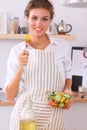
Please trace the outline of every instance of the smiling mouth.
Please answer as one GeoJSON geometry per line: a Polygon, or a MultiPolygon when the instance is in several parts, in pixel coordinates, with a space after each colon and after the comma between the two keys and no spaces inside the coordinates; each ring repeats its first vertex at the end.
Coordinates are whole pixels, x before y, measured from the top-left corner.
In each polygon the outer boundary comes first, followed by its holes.
{"type": "Polygon", "coordinates": [[[42,30],[43,29],[36,28],[34,29],[38,32],[41,32],[42,30]]]}

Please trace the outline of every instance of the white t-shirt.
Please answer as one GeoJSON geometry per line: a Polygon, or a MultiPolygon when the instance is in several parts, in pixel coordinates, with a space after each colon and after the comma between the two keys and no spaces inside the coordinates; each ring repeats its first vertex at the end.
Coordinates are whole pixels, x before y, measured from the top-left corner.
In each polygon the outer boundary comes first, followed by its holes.
{"type": "MultiPolygon", "coordinates": [[[[54,37],[48,35],[50,42],[50,44],[44,49],[53,49],[55,54],[55,57],[57,62],[63,78],[65,82],[65,79],[70,78],[70,80],[72,76],[71,73],[71,59],[70,54],[69,50],[70,52],[70,47],[67,41],[63,39],[58,38],[54,38],[54,37]]],[[[24,50],[26,45],[24,44],[26,44],[24,41],[20,43],[12,48],[8,59],[7,66],[7,72],[5,85],[4,90],[5,90],[7,85],[11,82],[17,70],[18,64],[18,56],[20,52],[20,51],[24,50]]],[[[24,86],[24,75],[22,75],[19,87],[19,91],[21,91],[24,86]]],[[[27,49],[29,50],[32,49],[35,49],[30,46],[29,45],[27,49]]]]}

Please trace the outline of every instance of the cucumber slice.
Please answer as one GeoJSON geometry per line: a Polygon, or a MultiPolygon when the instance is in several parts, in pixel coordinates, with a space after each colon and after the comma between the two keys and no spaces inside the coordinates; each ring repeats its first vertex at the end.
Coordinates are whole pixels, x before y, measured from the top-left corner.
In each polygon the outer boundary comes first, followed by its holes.
{"type": "Polygon", "coordinates": [[[55,99],[58,103],[61,99],[61,94],[60,96],[59,94],[55,96],[55,99]]]}
{"type": "Polygon", "coordinates": [[[60,103],[59,106],[61,108],[65,107],[64,106],[64,103],[60,103]]]}
{"type": "Polygon", "coordinates": [[[68,94],[64,94],[64,97],[70,99],[71,99],[72,96],[68,94]]]}

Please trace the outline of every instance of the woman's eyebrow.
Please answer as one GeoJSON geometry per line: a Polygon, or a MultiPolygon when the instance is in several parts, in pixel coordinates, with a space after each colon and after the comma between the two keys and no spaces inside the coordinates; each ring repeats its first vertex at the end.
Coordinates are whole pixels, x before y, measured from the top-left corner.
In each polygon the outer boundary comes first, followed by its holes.
{"type": "MultiPolygon", "coordinates": [[[[49,18],[49,16],[43,16],[41,17],[45,17],[49,18]]],[[[31,16],[37,17],[39,16],[33,15],[31,16]]]]}

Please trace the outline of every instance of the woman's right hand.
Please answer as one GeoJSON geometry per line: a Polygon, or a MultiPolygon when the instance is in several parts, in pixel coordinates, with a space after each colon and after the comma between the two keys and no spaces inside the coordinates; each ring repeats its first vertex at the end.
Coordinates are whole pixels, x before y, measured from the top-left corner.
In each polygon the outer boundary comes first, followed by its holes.
{"type": "Polygon", "coordinates": [[[6,91],[6,96],[8,100],[13,100],[14,98],[15,96],[16,98],[19,89],[19,85],[21,78],[22,72],[24,71],[24,67],[23,69],[24,65],[26,65],[28,61],[29,52],[25,50],[24,50],[22,51],[21,51],[18,57],[18,69],[13,78],[11,83],[9,84],[8,85],[6,91]]]}
{"type": "Polygon", "coordinates": [[[19,69],[20,67],[23,68],[23,66],[27,64],[28,60],[29,52],[25,50],[24,50],[20,52],[18,59],[19,69]]]}

